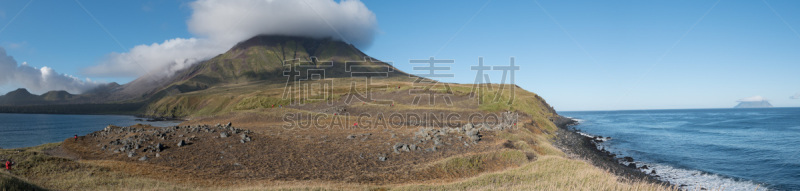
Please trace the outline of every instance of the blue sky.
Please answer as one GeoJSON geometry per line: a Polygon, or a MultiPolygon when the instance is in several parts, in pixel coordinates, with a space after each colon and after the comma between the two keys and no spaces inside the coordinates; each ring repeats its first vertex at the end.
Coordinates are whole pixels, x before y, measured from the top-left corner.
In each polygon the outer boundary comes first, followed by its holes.
{"type": "MultiPolygon", "coordinates": [[[[558,110],[674,109],[679,108],[727,108],[736,105],[736,100],[757,95],[765,97],[778,107],[800,107],[800,100],[788,98],[800,92],[800,33],[800,1],[601,1],[403,1],[363,0],[364,5],[375,14],[379,30],[371,46],[364,49],[367,54],[385,61],[390,61],[403,70],[414,73],[408,59],[426,59],[433,56],[439,59],[454,59],[454,78],[440,80],[461,83],[472,83],[476,74],[468,68],[478,63],[478,57],[484,57],[486,65],[508,65],[509,57],[514,57],[521,68],[516,77],[517,84],[542,96],[558,110]]],[[[58,72],[92,80],[124,83],[134,79],[130,77],[102,77],[86,75],[83,69],[96,65],[111,52],[125,52],[137,45],[159,43],[169,39],[196,37],[186,26],[192,12],[186,1],[79,1],[95,18],[90,17],[75,1],[33,1],[20,13],[29,1],[0,1],[0,45],[19,62],[25,62],[34,67],[48,66],[58,72]]],[[[8,84],[0,86],[2,92],[13,90],[20,85],[8,84]]],[[[492,72],[492,80],[499,80],[500,74],[492,72]]]]}

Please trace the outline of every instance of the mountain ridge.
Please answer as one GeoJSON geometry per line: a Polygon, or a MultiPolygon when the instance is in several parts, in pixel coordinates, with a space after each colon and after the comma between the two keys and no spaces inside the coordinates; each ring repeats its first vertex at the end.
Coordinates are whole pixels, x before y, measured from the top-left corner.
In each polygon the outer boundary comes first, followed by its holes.
{"type": "MultiPolygon", "coordinates": [[[[391,71],[385,77],[407,77],[397,79],[403,81],[408,80],[409,74],[402,72],[390,64],[378,60],[367,55],[351,44],[328,38],[314,38],[279,35],[259,35],[238,43],[225,52],[209,59],[195,64],[168,76],[145,75],[125,84],[109,83],[81,94],[70,94],[66,92],[49,92],[41,96],[27,95],[22,92],[8,92],[13,96],[2,96],[0,100],[0,106],[13,106],[67,104],[124,104],[139,103],[146,104],[158,102],[162,97],[204,90],[214,87],[229,85],[252,83],[274,84],[285,83],[287,79],[295,76],[285,74],[290,67],[310,66],[316,69],[326,69],[324,78],[342,78],[351,77],[353,72],[360,72],[367,73],[374,72],[391,71]]],[[[299,75],[312,75],[307,72],[299,75]]],[[[145,108],[141,108],[139,113],[143,112],[145,108]]]]}

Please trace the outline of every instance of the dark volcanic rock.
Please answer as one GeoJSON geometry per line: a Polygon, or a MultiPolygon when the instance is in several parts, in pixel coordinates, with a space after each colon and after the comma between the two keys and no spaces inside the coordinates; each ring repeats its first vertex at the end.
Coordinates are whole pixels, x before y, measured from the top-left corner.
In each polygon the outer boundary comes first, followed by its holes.
{"type": "Polygon", "coordinates": [[[624,157],[623,160],[627,162],[634,162],[634,159],[631,157],[624,157]]]}
{"type": "MultiPolygon", "coordinates": [[[[651,176],[646,173],[619,163],[625,158],[618,159],[613,157],[609,153],[603,152],[599,149],[593,139],[579,134],[577,130],[572,129],[570,125],[578,124],[574,120],[563,117],[555,117],[551,118],[559,127],[556,133],[557,137],[553,145],[559,148],[572,158],[588,160],[591,164],[600,168],[606,169],[618,176],[630,180],[644,180],[651,183],[671,185],[667,182],[658,180],[655,176],[651,176]]],[[[633,162],[633,157],[629,159],[633,162]]]]}
{"type": "Polygon", "coordinates": [[[165,146],[163,144],[159,143],[156,145],[155,146],[155,150],[156,152],[160,152],[164,150],[165,148],[165,146]]]}

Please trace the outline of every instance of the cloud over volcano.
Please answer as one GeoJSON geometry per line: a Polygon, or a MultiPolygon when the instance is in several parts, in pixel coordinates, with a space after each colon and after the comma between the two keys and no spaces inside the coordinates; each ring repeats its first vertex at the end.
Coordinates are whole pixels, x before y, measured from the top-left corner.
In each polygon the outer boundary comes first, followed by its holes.
{"type": "Polygon", "coordinates": [[[147,45],[139,45],[124,53],[111,53],[97,65],[84,69],[85,74],[95,76],[119,76],[136,77],[146,74],[161,74],[170,75],[176,71],[187,67],[199,61],[207,59],[225,51],[240,41],[259,35],[290,35],[317,38],[331,38],[344,41],[363,48],[371,44],[377,30],[377,22],[375,14],[371,11],[359,0],[343,0],[338,2],[330,0],[199,0],[189,4],[193,12],[187,23],[190,32],[197,37],[191,38],[177,38],[147,45]]]}
{"type": "Polygon", "coordinates": [[[12,84],[24,87],[34,93],[43,93],[52,90],[64,90],[73,93],[81,93],[96,87],[104,83],[95,82],[88,79],[82,80],[70,75],[57,73],[54,69],[47,67],[37,68],[30,66],[24,62],[20,65],[17,62],[12,56],[7,55],[6,50],[0,46],[0,85],[12,84]]]}

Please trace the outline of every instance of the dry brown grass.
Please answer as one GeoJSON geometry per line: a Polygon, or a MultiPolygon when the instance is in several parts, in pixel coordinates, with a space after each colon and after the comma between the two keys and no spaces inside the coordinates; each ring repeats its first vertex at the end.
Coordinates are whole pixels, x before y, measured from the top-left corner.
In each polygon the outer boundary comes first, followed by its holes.
{"type": "Polygon", "coordinates": [[[58,162],[36,162],[42,168],[34,168],[30,171],[20,174],[26,177],[31,177],[29,181],[47,188],[62,190],[374,190],[378,189],[401,190],[605,190],[671,190],[666,187],[648,183],[622,180],[607,172],[582,161],[564,158],[562,153],[536,153],[536,161],[528,162],[523,150],[504,149],[499,152],[492,152],[476,155],[464,155],[451,157],[416,168],[421,172],[433,172],[441,174],[452,174],[455,179],[436,179],[413,183],[364,184],[314,180],[306,181],[283,181],[255,180],[228,182],[226,180],[210,179],[206,182],[182,179],[178,177],[168,177],[154,178],[152,173],[166,171],[161,167],[119,161],[97,160],[83,160],[75,162],[60,159],[42,154],[42,150],[53,148],[59,145],[48,145],[40,147],[25,149],[18,153],[14,150],[3,150],[3,156],[13,156],[20,163],[30,160],[57,161],[58,162]],[[479,168],[487,168],[487,164],[498,160],[522,165],[519,167],[495,172],[475,170],[479,168]],[[480,175],[470,178],[458,178],[464,173],[480,175]],[[61,168],[65,165],[75,167],[69,168],[61,168]],[[39,160],[32,156],[39,156],[39,160]]]}
{"type": "Polygon", "coordinates": [[[421,185],[407,185],[395,187],[396,190],[676,190],[656,184],[634,181],[635,182],[624,181],[605,171],[598,169],[583,161],[573,160],[557,156],[541,156],[537,161],[529,163],[519,168],[509,170],[500,172],[483,174],[473,178],[466,179],[462,181],[450,183],[421,185]]]}
{"type": "MultiPolygon", "coordinates": [[[[477,99],[469,99],[471,85],[452,84],[454,106],[414,104],[409,96],[397,92],[411,88],[409,82],[378,80],[389,87],[374,96],[378,99],[396,100],[394,107],[375,103],[343,103],[342,99],[349,91],[345,88],[334,89],[334,106],[319,102],[271,109],[271,104],[285,104],[276,98],[281,95],[284,86],[255,83],[226,85],[198,92],[174,95],[151,105],[150,112],[187,116],[194,119],[181,125],[226,123],[232,121],[237,128],[249,129],[258,134],[247,147],[206,137],[200,140],[211,140],[180,149],[169,149],[161,155],[181,160],[151,159],[146,164],[120,155],[91,150],[107,140],[84,138],[79,142],[66,140],[62,148],[76,152],[82,160],[74,160],[46,155],[44,151],[62,146],[55,144],[23,149],[3,150],[0,155],[13,157],[21,165],[13,173],[45,188],[61,190],[380,190],[384,189],[393,190],[671,190],[667,187],[643,182],[623,180],[583,161],[566,158],[564,152],[554,147],[550,141],[556,128],[549,118],[555,115],[546,103],[535,94],[516,88],[515,102],[508,102],[511,98],[509,89],[491,91],[477,99]],[[302,113],[310,114],[331,113],[326,109],[332,107],[346,108],[350,115],[346,120],[355,121],[357,115],[393,112],[404,113],[457,113],[462,114],[516,111],[523,115],[518,129],[484,133],[484,141],[468,148],[455,144],[437,152],[393,154],[389,147],[396,142],[408,142],[418,126],[405,125],[395,129],[370,128],[342,129],[284,129],[282,119],[285,114],[302,113]],[[220,165],[197,165],[211,162],[239,163],[246,168],[216,168],[220,165]],[[363,141],[346,139],[346,135],[371,133],[373,137],[363,141]],[[233,156],[234,161],[218,160],[219,150],[203,150],[208,148],[226,148],[226,160],[233,156]],[[385,154],[390,157],[391,163],[376,162],[376,154],[385,154]],[[360,158],[359,153],[371,154],[366,159],[360,158]],[[479,100],[490,104],[478,104],[479,100]]],[[[336,80],[336,85],[348,84],[347,80],[336,80]]]]}

